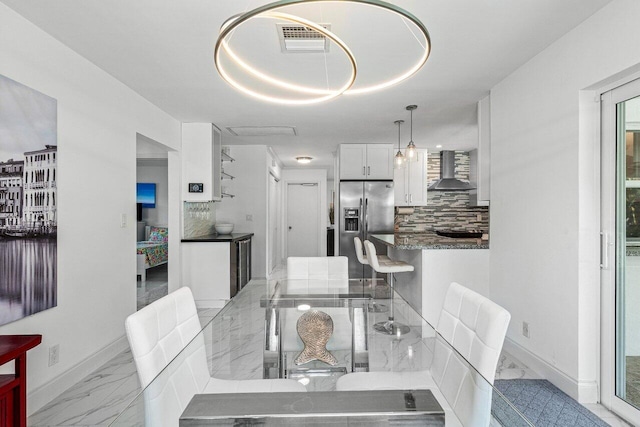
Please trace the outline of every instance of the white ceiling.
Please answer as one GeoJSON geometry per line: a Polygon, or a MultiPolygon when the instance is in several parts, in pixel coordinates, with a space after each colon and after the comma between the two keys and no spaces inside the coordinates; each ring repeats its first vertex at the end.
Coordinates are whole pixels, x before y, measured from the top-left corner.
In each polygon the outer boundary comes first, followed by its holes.
{"type": "MultiPolygon", "coordinates": [[[[344,96],[329,102],[307,106],[280,106],[255,100],[239,93],[221,80],[213,65],[213,47],[221,24],[229,17],[268,2],[261,0],[0,0],[174,117],[185,122],[213,122],[224,130],[224,144],[266,144],[271,145],[286,167],[296,167],[294,156],[307,155],[316,158],[309,167],[332,168],[332,154],[340,143],[397,143],[397,130],[393,120],[404,119],[403,146],[409,141],[409,116],[405,105],[418,104],[414,114],[413,139],[419,148],[469,149],[476,143],[476,104],[494,85],[611,0],[396,0],[391,2],[416,15],[430,31],[433,51],[426,65],[411,79],[380,92],[357,96],[344,96]],[[295,126],[298,136],[270,137],[234,137],[225,128],[236,126],[295,126]]],[[[362,79],[386,76],[407,58],[415,58],[417,45],[405,28],[398,30],[396,17],[384,22],[368,7],[328,3],[323,6],[298,6],[298,13],[305,7],[312,7],[309,17],[332,24],[331,30],[345,40],[355,53],[362,79]]],[[[319,55],[281,54],[274,23],[262,20],[247,26],[231,43],[261,67],[284,60],[292,61],[294,76],[317,76],[319,55]]],[[[337,67],[329,70],[332,82],[344,77],[337,67]]],[[[326,58],[345,57],[334,45],[326,58]]]]}

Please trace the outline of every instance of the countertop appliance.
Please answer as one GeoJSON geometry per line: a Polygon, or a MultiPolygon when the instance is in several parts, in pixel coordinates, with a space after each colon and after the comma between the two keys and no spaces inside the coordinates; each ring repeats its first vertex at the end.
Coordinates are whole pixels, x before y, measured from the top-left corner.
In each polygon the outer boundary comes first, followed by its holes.
{"type": "MultiPolygon", "coordinates": [[[[393,181],[340,181],[340,212],[338,217],[339,225],[339,255],[349,257],[349,279],[372,278],[372,269],[359,263],[355,254],[354,237],[359,237],[363,241],[369,239],[369,234],[394,233],[394,186],[393,181]]],[[[386,246],[379,242],[372,240],[376,248],[378,254],[386,254],[386,246]]]]}

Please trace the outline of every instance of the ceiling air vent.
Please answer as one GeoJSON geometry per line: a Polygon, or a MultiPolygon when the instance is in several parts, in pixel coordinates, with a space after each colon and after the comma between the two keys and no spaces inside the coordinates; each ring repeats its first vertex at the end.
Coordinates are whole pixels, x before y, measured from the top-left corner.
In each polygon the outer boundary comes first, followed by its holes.
{"type": "Polygon", "coordinates": [[[235,127],[227,127],[227,129],[233,136],[246,136],[250,137],[257,136],[296,136],[297,134],[296,128],[291,126],[237,126],[235,127]]]}
{"type": "MultiPolygon", "coordinates": [[[[329,43],[325,36],[310,28],[300,25],[284,23],[276,23],[282,52],[285,53],[306,53],[329,52],[329,43]]],[[[318,24],[328,30],[332,29],[330,24],[318,24]]]]}

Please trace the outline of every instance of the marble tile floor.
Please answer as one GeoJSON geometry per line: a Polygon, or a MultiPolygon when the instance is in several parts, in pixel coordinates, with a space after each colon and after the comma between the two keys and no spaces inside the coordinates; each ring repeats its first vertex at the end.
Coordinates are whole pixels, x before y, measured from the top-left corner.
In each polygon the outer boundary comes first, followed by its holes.
{"type": "Polygon", "coordinates": [[[168,294],[168,277],[167,264],[156,266],[147,270],[147,274],[146,281],[144,282],[138,280],[136,285],[137,287],[137,309],[139,310],[154,301],[168,294]]]}

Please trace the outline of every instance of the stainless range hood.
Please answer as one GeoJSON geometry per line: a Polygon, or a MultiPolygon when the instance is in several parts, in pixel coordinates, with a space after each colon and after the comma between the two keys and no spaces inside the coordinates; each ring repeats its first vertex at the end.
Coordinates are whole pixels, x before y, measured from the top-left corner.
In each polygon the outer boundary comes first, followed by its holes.
{"type": "Polygon", "coordinates": [[[428,187],[428,190],[445,191],[464,191],[476,188],[468,183],[455,178],[455,151],[440,151],[440,179],[438,180],[428,187]]]}

